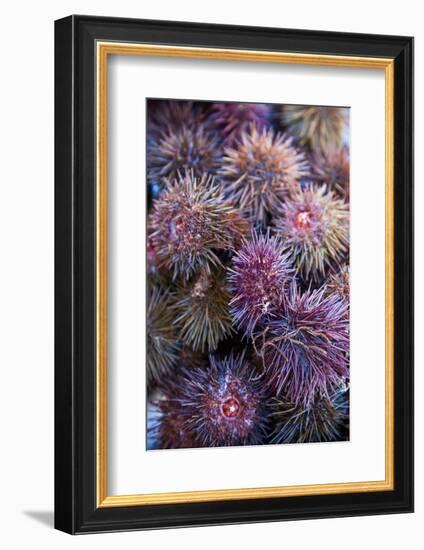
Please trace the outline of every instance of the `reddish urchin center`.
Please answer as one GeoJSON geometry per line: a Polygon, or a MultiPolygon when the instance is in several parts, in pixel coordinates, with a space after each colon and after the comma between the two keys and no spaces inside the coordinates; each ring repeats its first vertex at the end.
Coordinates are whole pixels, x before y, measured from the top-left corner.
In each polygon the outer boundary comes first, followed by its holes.
{"type": "Polygon", "coordinates": [[[227,418],[233,418],[237,417],[240,411],[240,404],[238,400],[234,397],[228,397],[222,404],[222,414],[227,418]]]}
{"type": "Polygon", "coordinates": [[[312,223],[313,213],[309,210],[304,210],[299,212],[298,212],[295,217],[294,222],[295,227],[299,229],[308,229],[311,227],[312,223]]]}

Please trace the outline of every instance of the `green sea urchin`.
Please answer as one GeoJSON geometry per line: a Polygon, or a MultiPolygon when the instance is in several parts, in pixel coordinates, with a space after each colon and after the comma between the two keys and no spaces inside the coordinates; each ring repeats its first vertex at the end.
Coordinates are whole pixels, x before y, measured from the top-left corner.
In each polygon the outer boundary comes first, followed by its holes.
{"type": "Polygon", "coordinates": [[[291,251],[295,265],[306,279],[310,276],[316,279],[324,275],[328,266],[340,261],[348,250],[349,240],[349,214],[348,207],[342,200],[335,198],[334,194],[327,191],[326,186],[316,186],[309,184],[293,193],[281,206],[279,215],[274,218],[274,224],[277,234],[291,251]]]}
{"type": "Polygon", "coordinates": [[[146,374],[149,385],[160,383],[164,377],[168,376],[172,370],[177,360],[180,347],[177,340],[177,331],[173,321],[173,313],[171,307],[173,301],[172,296],[169,291],[165,291],[154,285],[149,285],[148,290],[147,305],[146,334],[147,338],[146,351],[146,374]]]}
{"type": "Polygon", "coordinates": [[[348,110],[345,108],[324,106],[284,105],[281,111],[281,121],[298,140],[303,145],[309,145],[312,150],[327,152],[341,147],[343,142],[343,133],[347,124],[348,110]]]}
{"type": "Polygon", "coordinates": [[[267,220],[267,216],[275,211],[286,197],[288,192],[297,187],[300,179],[309,173],[308,165],[303,153],[294,147],[291,138],[275,132],[271,129],[259,131],[256,126],[252,125],[249,130],[242,133],[239,143],[233,148],[226,148],[219,174],[223,179],[227,195],[234,199],[236,203],[250,214],[253,219],[264,225],[267,220]]]}
{"type": "Polygon", "coordinates": [[[183,285],[178,285],[176,292],[176,300],[173,306],[175,313],[175,322],[179,328],[179,337],[185,345],[189,346],[195,351],[214,351],[221,341],[235,332],[232,326],[228,306],[230,295],[226,286],[225,273],[222,269],[221,273],[207,273],[203,271],[196,275],[187,283],[183,285]]]}
{"type": "Polygon", "coordinates": [[[219,185],[211,178],[205,175],[198,179],[188,172],[174,180],[167,180],[165,188],[158,199],[154,201],[150,217],[151,243],[154,248],[158,266],[172,271],[174,280],[180,276],[186,281],[196,271],[202,269],[210,274],[211,268],[222,265],[216,252],[231,250],[248,231],[249,225],[241,213],[230,201],[225,199],[219,185]]]}
{"type": "Polygon", "coordinates": [[[216,134],[201,125],[191,127],[182,126],[178,131],[164,133],[157,137],[153,136],[148,145],[147,166],[147,175],[149,184],[162,183],[167,179],[173,179],[189,170],[197,177],[201,177],[205,174],[216,175],[219,167],[222,154],[216,134]]]}
{"type": "Polygon", "coordinates": [[[344,385],[328,396],[318,396],[306,406],[298,405],[277,398],[273,400],[272,409],[272,417],[276,425],[270,442],[274,444],[287,443],[301,443],[322,442],[343,441],[349,438],[349,391],[344,385]]]}

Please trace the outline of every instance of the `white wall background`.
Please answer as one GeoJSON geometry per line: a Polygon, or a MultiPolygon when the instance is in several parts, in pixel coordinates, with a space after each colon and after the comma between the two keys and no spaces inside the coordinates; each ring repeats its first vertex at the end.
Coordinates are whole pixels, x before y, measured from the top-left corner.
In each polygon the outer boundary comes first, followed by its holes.
{"type": "Polygon", "coordinates": [[[319,550],[370,548],[422,548],[424,513],[424,401],[420,398],[424,380],[423,365],[424,296],[422,284],[416,287],[416,389],[416,514],[408,515],[311,521],[73,537],[52,530],[53,484],[53,66],[53,20],[72,13],[179,20],[360,32],[414,35],[416,39],[416,206],[416,281],[424,280],[423,236],[424,219],[419,210],[424,201],[422,151],[424,147],[424,30],[419,2],[412,0],[376,2],[357,0],[344,3],[328,0],[293,2],[226,0],[207,2],[196,0],[166,0],[144,3],[127,0],[41,1],[35,2],[15,0],[3,6],[1,31],[0,124],[0,363],[2,376],[0,387],[0,545],[7,549],[31,547],[47,549],[88,548],[111,548],[168,547],[189,549],[230,547],[252,549],[264,544],[319,550]]]}

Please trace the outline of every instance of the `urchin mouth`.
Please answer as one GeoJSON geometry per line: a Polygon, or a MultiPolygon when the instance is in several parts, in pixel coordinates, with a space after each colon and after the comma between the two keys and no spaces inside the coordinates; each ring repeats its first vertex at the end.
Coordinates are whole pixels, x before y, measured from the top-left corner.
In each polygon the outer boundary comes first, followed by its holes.
{"type": "Polygon", "coordinates": [[[298,212],[294,220],[294,224],[297,228],[302,229],[308,229],[310,228],[312,224],[312,220],[313,216],[311,211],[307,210],[303,210],[303,211],[298,212]]]}
{"type": "Polygon", "coordinates": [[[224,417],[230,419],[235,418],[239,415],[241,408],[239,401],[235,397],[231,396],[224,401],[221,406],[221,410],[224,417]]]}

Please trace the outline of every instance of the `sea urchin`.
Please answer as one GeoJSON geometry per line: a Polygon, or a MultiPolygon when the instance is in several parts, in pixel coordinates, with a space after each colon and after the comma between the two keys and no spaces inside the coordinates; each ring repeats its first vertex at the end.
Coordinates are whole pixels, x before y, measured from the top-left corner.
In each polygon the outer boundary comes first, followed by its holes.
{"type": "Polygon", "coordinates": [[[327,281],[326,286],[326,290],[327,294],[336,293],[340,296],[345,298],[349,301],[350,291],[350,272],[349,267],[346,263],[340,267],[338,271],[330,274],[327,281]]]}
{"type": "Polygon", "coordinates": [[[217,250],[230,250],[245,234],[248,229],[248,222],[234,205],[223,196],[220,186],[211,178],[205,175],[201,178],[197,178],[191,173],[187,172],[184,176],[166,182],[166,186],[159,198],[154,201],[149,221],[150,237],[150,244],[154,248],[157,265],[171,271],[174,279],[181,275],[186,281],[200,267],[210,273],[211,266],[220,266],[217,250]]]}
{"type": "Polygon", "coordinates": [[[348,302],[335,294],[325,297],[325,288],[301,293],[294,282],[290,287],[288,305],[280,317],[269,321],[266,329],[257,336],[256,346],[261,349],[261,353],[271,387],[291,403],[307,405],[318,395],[328,397],[349,375],[349,337],[348,302]]]}
{"type": "Polygon", "coordinates": [[[348,206],[341,200],[334,197],[333,193],[327,191],[326,186],[315,186],[309,184],[293,193],[281,206],[279,215],[274,218],[274,224],[278,235],[291,250],[295,265],[306,279],[311,275],[316,279],[325,274],[326,268],[333,263],[339,262],[348,250],[349,240],[349,215],[348,206]]]}
{"type": "Polygon", "coordinates": [[[166,179],[172,179],[188,170],[192,171],[196,177],[201,177],[205,174],[215,175],[219,167],[222,154],[219,148],[218,140],[215,133],[206,129],[203,125],[192,126],[183,126],[175,131],[168,131],[157,136],[153,135],[149,141],[147,160],[147,175],[149,184],[161,184],[166,179]]]}
{"type": "Polygon", "coordinates": [[[219,173],[225,184],[226,193],[231,197],[256,220],[262,225],[266,223],[268,215],[275,210],[293,187],[297,187],[298,181],[309,173],[308,164],[303,154],[293,146],[291,138],[275,132],[271,129],[259,131],[256,126],[252,125],[249,130],[242,133],[240,140],[233,148],[227,148],[222,163],[222,167],[219,173]]]}
{"type": "Polygon", "coordinates": [[[328,396],[318,396],[305,407],[286,402],[278,398],[274,400],[272,417],[276,425],[270,442],[274,444],[287,443],[299,443],[322,442],[342,441],[347,439],[349,434],[349,391],[344,385],[328,396]]]}
{"type": "Polygon", "coordinates": [[[283,244],[275,237],[270,237],[268,233],[262,236],[253,231],[250,241],[245,240],[243,246],[234,254],[228,277],[232,298],[230,304],[231,315],[236,326],[245,330],[246,334],[250,335],[260,322],[267,318],[281,308],[285,298],[286,290],[294,275],[294,271],[289,260],[289,254],[284,248],[283,244]]]}
{"type": "Polygon", "coordinates": [[[219,342],[234,332],[228,307],[230,296],[225,284],[225,273],[222,269],[219,273],[208,273],[201,271],[198,275],[194,275],[188,283],[178,285],[176,292],[176,299],[173,308],[175,312],[175,322],[180,330],[180,337],[184,344],[191,347],[195,351],[214,351],[217,347],[219,342]]]}
{"type": "Polygon", "coordinates": [[[301,145],[309,145],[312,150],[328,152],[341,147],[343,140],[343,134],[347,121],[347,109],[338,107],[325,106],[283,105],[281,113],[281,121],[299,141],[301,145]]]}
{"type": "Polygon", "coordinates": [[[149,139],[180,131],[182,127],[195,128],[204,123],[205,115],[200,106],[192,101],[182,100],[163,100],[149,99],[147,102],[147,130],[149,139]]]}
{"type": "Polygon", "coordinates": [[[194,434],[198,446],[214,447],[253,444],[263,443],[267,427],[267,419],[266,396],[262,385],[257,379],[257,372],[250,367],[242,355],[237,356],[231,355],[221,360],[211,356],[209,368],[203,369],[195,369],[185,370],[182,374],[178,403],[186,420],[185,428],[194,434]]]}
{"type": "Polygon", "coordinates": [[[271,108],[269,104],[229,102],[223,103],[216,103],[212,105],[209,120],[210,124],[218,130],[224,142],[228,146],[234,146],[243,131],[248,130],[251,124],[255,124],[258,131],[261,131],[268,122],[271,116],[271,108]]]}
{"type": "Polygon", "coordinates": [[[349,200],[349,189],[350,169],[348,148],[344,146],[338,149],[332,150],[326,153],[317,153],[312,157],[311,164],[311,173],[314,180],[321,184],[325,184],[329,190],[334,191],[341,199],[349,200]]]}
{"type": "Polygon", "coordinates": [[[173,313],[171,307],[172,301],[172,297],[169,291],[162,290],[159,286],[149,284],[147,301],[146,330],[147,342],[146,359],[148,384],[159,383],[170,373],[177,360],[180,347],[177,340],[177,331],[173,321],[173,313]]]}

